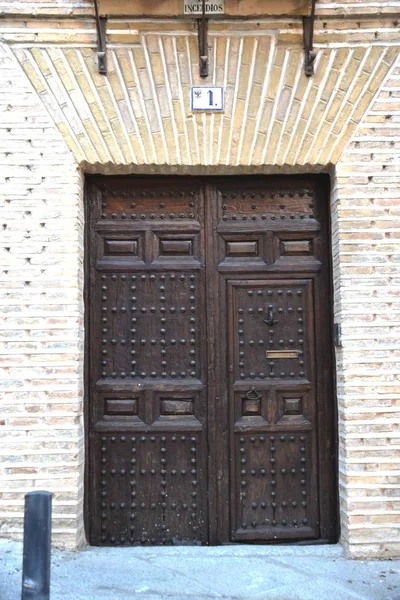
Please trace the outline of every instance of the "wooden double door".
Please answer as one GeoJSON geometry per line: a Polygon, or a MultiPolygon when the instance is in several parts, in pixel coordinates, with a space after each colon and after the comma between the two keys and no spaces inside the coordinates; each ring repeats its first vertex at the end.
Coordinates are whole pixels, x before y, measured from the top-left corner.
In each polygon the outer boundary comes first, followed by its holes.
{"type": "Polygon", "coordinates": [[[330,325],[331,315],[327,181],[322,177],[245,177],[216,178],[172,177],[87,177],[87,383],[88,465],[86,481],[87,526],[90,543],[98,545],[165,544],[212,544],[228,542],[334,541],[336,513],[334,424],[330,325]]]}

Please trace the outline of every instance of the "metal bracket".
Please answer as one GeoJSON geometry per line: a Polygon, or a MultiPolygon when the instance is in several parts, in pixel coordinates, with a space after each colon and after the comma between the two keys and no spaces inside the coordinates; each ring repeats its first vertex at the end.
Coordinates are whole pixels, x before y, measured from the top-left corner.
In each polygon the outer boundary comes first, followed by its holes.
{"type": "Polygon", "coordinates": [[[339,323],[334,323],[334,345],[337,347],[342,347],[342,331],[341,324],[339,323]]]}
{"type": "Polygon", "coordinates": [[[98,69],[99,74],[107,75],[106,45],[106,26],[107,18],[99,15],[98,0],[94,0],[95,12],[96,23],[97,39],[97,47],[98,69]]]}
{"type": "Polygon", "coordinates": [[[201,19],[198,19],[198,36],[199,58],[199,71],[200,77],[205,78],[208,76],[209,72],[208,40],[208,20],[206,17],[206,0],[202,0],[202,15],[201,19]]]}
{"type": "Polygon", "coordinates": [[[314,75],[314,62],[316,58],[317,54],[313,49],[314,26],[315,20],[315,14],[316,0],[311,0],[311,12],[310,16],[303,16],[303,35],[304,49],[305,55],[304,62],[305,76],[310,77],[314,75]]]}

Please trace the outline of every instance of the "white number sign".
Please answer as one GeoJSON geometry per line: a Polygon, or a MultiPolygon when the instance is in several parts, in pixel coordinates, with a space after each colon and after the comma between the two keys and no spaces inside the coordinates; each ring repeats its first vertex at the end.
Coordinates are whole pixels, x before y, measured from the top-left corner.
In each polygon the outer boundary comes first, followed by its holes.
{"type": "Polygon", "coordinates": [[[192,111],[223,111],[224,107],[224,91],[222,86],[191,86],[191,97],[190,99],[192,111]]]}

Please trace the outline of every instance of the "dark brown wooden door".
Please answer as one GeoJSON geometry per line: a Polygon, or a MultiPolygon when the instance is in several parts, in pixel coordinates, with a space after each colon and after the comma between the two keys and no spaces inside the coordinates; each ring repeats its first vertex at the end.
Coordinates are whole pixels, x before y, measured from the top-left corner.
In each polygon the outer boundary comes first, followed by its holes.
{"type": "Polygon", "coordinates": [[[331,361],[329,248],[326,183],[323,178],[169,178],[165,177],[127,178],[87,178],[87,302],[88,320],[87,367],[88,465],[86,488],[89,537],[91,543],[108,545],[157,544],[334,540],[336,516],[334,426],[331,361]]]}

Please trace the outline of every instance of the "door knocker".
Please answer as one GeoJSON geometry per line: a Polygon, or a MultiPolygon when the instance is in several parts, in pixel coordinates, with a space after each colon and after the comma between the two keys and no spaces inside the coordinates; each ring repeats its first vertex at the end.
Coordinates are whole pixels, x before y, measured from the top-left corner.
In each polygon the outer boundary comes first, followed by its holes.
{"type": "Polygon", "coordinates": [[[267,318],[263,320],[265,321],[263,322],[270,326],[271,326],[277,323],[278,322],[275,318],[274,320],[275,305],[271,304],[265,304],[264,311],[267,315],[267,318]]]}
{"type": "Polygon", "coordinates": [[[248,400],[251,400],[255,401],[260,400],[261,396],[259,392],[254,388],[256,387],[251,387],[251,389],[247,392],[246,396],[248,400]]]}

